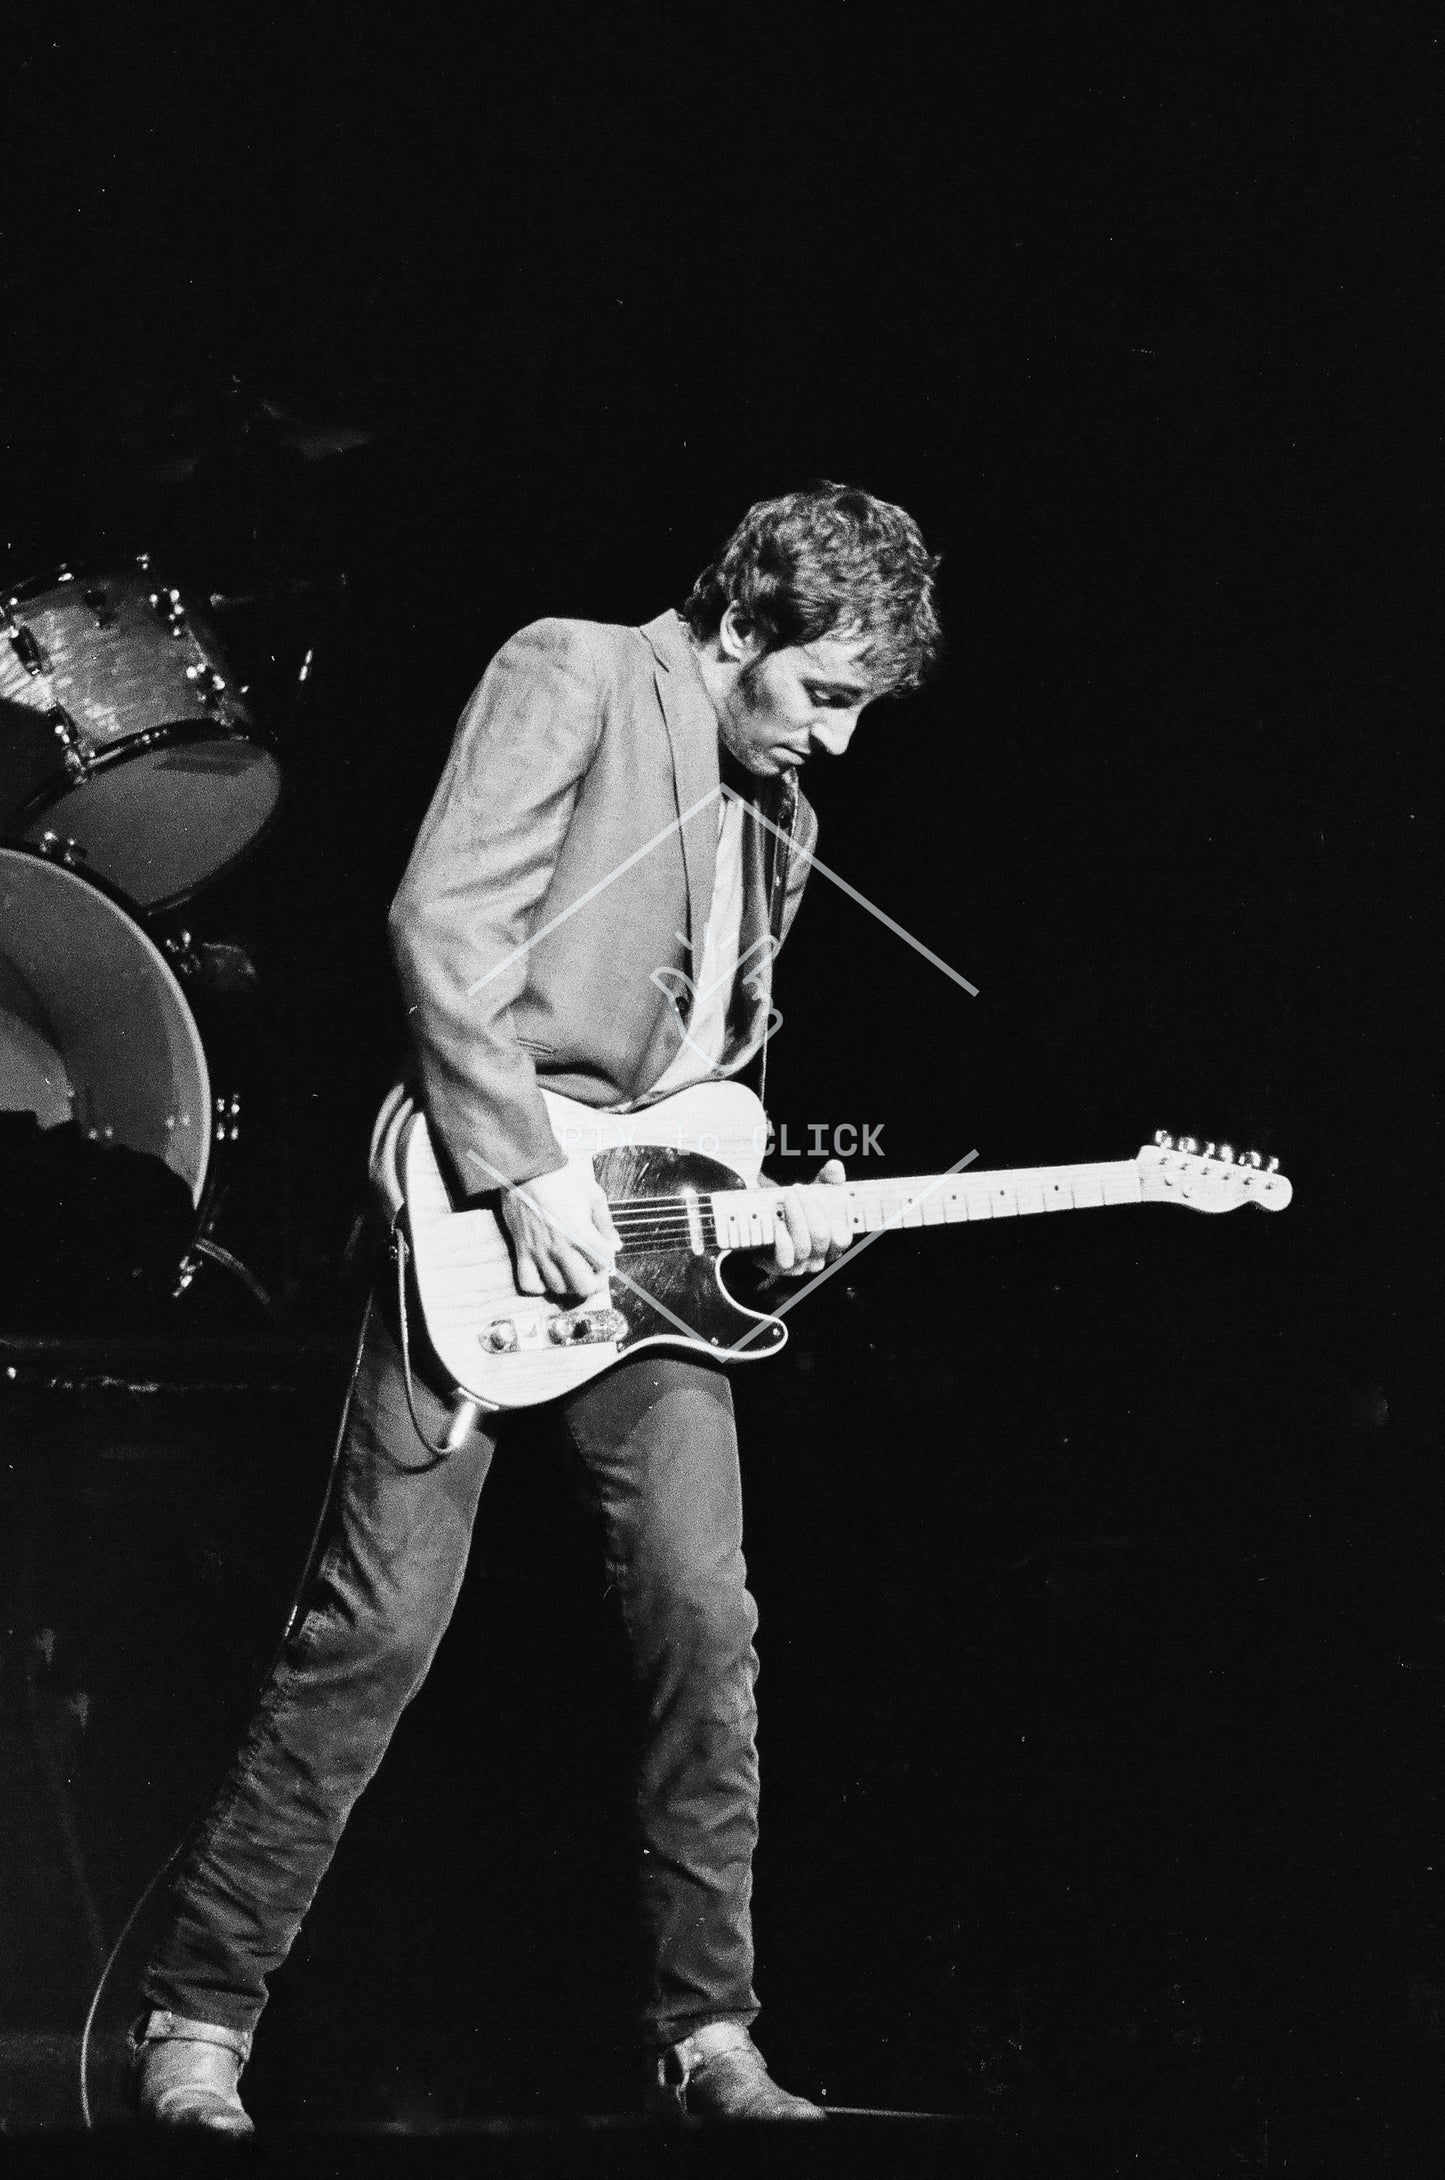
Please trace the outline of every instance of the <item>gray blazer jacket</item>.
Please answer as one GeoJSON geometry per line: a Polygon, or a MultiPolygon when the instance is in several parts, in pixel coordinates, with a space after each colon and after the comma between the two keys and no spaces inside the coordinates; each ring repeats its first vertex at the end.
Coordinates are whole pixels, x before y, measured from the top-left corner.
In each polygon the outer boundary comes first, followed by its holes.
{"type": "MultiPolygon", "coordinates": [[[[640,629],[550,618],[523,629],[500,649],[465,709],[445,768],[390,913],[389,930],[407,1014],[414,1081],[441,1151],[465,1194],[497,1185],[487,1172],[522,1181],[565,1162],[541,1103],[540,1084],[597,1107],[642,1102],[678,1050],[712,894],[718,818],[719,769],[716,718],[679,617],[670,611],[640,629]]],[[[817,822],[801,795],[792,809],[771,781],[759,784],[757,807],[785,831],[785,840],[749,813],[744,833],[745,900],[741,950],[745,963],[764,961],[789,928],[804,886],[817,822]]],[[[742,982],[728,1026],[732,1052],[760,1040],[769,1002],[767,975],[742,982]]]]}

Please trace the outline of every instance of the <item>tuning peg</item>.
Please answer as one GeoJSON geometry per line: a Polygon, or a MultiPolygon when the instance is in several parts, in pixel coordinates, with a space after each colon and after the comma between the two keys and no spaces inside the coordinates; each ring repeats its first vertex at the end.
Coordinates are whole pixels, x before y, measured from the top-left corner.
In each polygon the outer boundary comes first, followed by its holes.
{"type": "Polygon", "coordinates": [[[1234,1161],[1235,1154],[1231,1145],[1223,1141],[1218,1147],[1217,1155],[1220,1161],[1231,1165],[1234,1161]]]}
{"type": "Polygon", "coordinates": [[[1272,1156],[1266,1163],[1265,1170],[1273,1174],[1279,1170],[1279,1161],[1277,1156],[1272,1156]]]}
{"type": "Polygon", "coordinates": [[[1191,1136],[1181,1136],[1178,1140],[1178,1149],[1186,1154],[1195,1155],[1199,1153],[1199,1143],[1191,1136]]]}
{"type": "Polygon", "coordinates": [[[1262,1161],[1260,1154],[1253,1149],[1240,1153],[1240,1163],[1257,1169],[1261,1167],[1262,1161]]]}
{"type": "Polygon", "coordinates": [[[1216,1146],[1213,1140],[1205,1142],[1203,1148],[1202,1155],[1213,1160],[1216,1154],[1216,1146]]]}
{"type": "Polygon", "coordinates": [[[1154,1141],[1157,1147],[1168,1150],[1173,1148],[1173,1137],[1166,1131],[1160,1130],[1155,1133],[1154,1141]]]}

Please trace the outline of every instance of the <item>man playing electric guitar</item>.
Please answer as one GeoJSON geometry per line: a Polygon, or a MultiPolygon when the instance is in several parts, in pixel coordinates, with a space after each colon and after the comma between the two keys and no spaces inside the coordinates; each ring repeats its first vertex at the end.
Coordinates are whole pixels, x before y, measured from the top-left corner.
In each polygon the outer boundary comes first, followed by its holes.
{"type": "MultiPolygon", "coordinates": [[[[522,1294],[585,1297],[605,1281],[619,1241],[602,1190],[555,1140],[541,1090],[624,1111],[701,1081],[736,1075],[764,1049],[773,959],[798,907],[817,827],[795,777],[810,753],[843,754],[869,701],[918,686],[938,653],[932,560],[911,517],[859,490],[825,484],[754,506],[685,603],[639,629],[553,619],[527,627],[500,650],[468,705],[390,916],[412,1054],[410,1082],[457,1200],[497,1190],[522,1294]]],[[[422,1682],[457,1598],[499,1418],[456,1431],[445,1378],[413,1344],[414,1384],[402,1365],[400,1314],[385,1285],[368,1312],[324,1548],[250,1733],[178,1872],[168,1926],[145,1976],[134,2080],[139,2109],[158,2122],[249,2132],[237,2084],[268,1989],[403,1708],[422,1682]]],[[[713,1362],[654,1350],[630,1358],[553,1404],[600,1514],[638,1705],[644,2096],[652,2109],[721,2118],[820,2118],[821,2108],[776,2086],[752,2040],[751,1860],[757,1832],[754,1606],[745,1586],[738,1458],[728,1377],[713,1362]]],[[[814,1185],[781,1192],[774,1251],[779,1274],[816,1272],[850,1240],[833,1162],[814,1185]]]]}

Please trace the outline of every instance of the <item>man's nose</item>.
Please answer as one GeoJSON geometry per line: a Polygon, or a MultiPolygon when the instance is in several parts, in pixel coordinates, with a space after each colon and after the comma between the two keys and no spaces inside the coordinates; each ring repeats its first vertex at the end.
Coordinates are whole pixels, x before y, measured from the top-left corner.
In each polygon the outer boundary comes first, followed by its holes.
{"type": "Polygon", "coordinates": [[[813,722],[810,732],[814,743],[826,753],[832,755],[840,755],[846,750],[857,722],[855,717],[833,718],[813,722]]]}

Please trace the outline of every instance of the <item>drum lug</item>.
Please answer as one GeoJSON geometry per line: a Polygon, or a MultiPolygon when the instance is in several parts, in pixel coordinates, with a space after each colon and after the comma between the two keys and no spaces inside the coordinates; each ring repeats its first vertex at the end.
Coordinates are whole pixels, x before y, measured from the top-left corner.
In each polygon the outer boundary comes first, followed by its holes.
{"type": "Polygon", "coordinates": [[[183,978],[199,977],[202,970],[202,961],[193,944],[190,930],[182,930],[177,935],[165,937],[162,942],[162,949],[173,967],[183,978]]]}
{"type": "Polygon", "coordinates": [[[225,678],[213,667],[201,665],[189,665],[185,670],[187,679],[195,685],[197,697],[205,709],[213,712],[223,708],[223,701],[227,686],[225,678]]]}
{"type": "Polygon", "coordinates": [[[49,860],[70,869],[78,869],[86,860],[86,851],[73,839],[60,835],[52,830],[47,830],[36,844],[40,853],[49,860]]]}
{"type": "Polygon", "coordinates": [[[48,714],[54,733],[61,744],[64,767],[71,785],[83,783],[89,776],[93,767],[93,750],[75,720],[62,706],[56,705],[49,708],[48,714]]]}
{"type": "Polygon", "coordinates": [[[233,1092],[228,1095],[217,1095],[214,1100],[216,1118],[213,1136],[217,1142],[238,1142],[240,1137],[241,1098],[238,1092],[233,1092]]]}
{"type": "Polygon", "coordinates": [[[50,660],[32,631],[22,623],[13,622],[13,617],[8,617],[7,633],[10,646],[29,676],[36,679],[45,677],[50,672],[50,660]]]}
{"type": "Polygon", "coordinates": [[[186,635],[188,628],[187,614],[178,588],[152,590],[148,595],[148,601],[153,610],[167,623],[170,636],[177,641],[186,635]]]}

